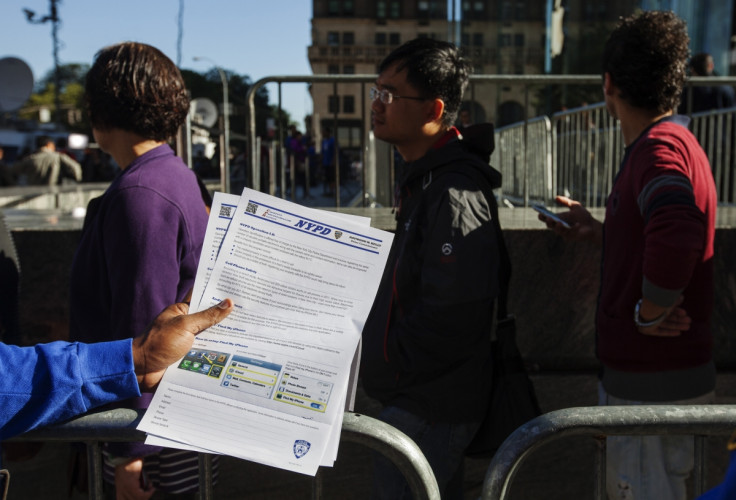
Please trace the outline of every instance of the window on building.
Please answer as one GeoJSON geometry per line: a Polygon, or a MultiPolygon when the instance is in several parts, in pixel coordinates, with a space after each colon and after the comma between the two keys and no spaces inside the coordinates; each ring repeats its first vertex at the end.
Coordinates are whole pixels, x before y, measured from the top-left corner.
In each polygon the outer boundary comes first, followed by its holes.
{"type": "Polygon", "coordinates": [[[343,0],[343,16],[350,17],[354,15],[354,4],[353,0],[343,0]]]}
{"type": "Polygon", "coordinates": [[[503,22],[510,22],[513,18],[513,6],[512,1],[508,0],[501,1],[500,20],[503,22]]]}
{"type": "Polygon", "coordinates": [[[507,47],[511,46],[511,34],[499,34],[498,39],[498,45],[500,48],[507,47]]]}
{"type": "Polygon", "coordinates": [[[485,3],[482,1],[475,1],[473,5],[473,8],[476,13],[481,12],[483,12],[485,9],[485,3]]]}
{"type": "Polygon", "coordinates": [[[329,113],[333,113],[332,114],[341,112],[340,111],[339,100],[339,96],[334,95],[330,95],[329,97],[328,95],[328,109],[329,113]]]}
{"type": "Polygon", "coordinates": [[[395,46],[400,45],[401,41],[400,42],[401,38],[399,33],[390,33],[389,38],[389,44],[395,46]]]}
{"type": "Polygon", "coordinates": [[[464,0],[462,3],[462,9],[464,13],[469,13],[471,8],[471,1],[469,0],[464,0]]]}
{"type": "Polygon", "coordinates": [[[327,41],[328,45],[332,45],[334,46],[339,45],[339,33],[337,32],[328,32],[327,35],[327,41]]]}
{"type": "Polygon", "coordinates": [[[521,34],[515,34],[514,37],[514,46],[519,47],[523,47],[524,45],[525,38],[523,33],[521,34]]]}
{"type": "Polygon", "coordinates": [[[339,65],[335,64],[329,64],[328,67],[328,74],[339,74],[339,65]]]}
{"type": "Polygon", "coordinates": [[[401,17],[401,2],[399,1],[393,0],[390,2],[389,9],[389,17],[394,18],[392,19],[397,19],[401,17]]]}
{"type": "Polygon", "coordinates": [[[386,45],[387,37],[386,38],[386,33],[377,33],[379,32],[375,33],[375,45],[386,45]]]}
{"type": "Polygon", "coordinates": [[[483,38],[483,33],[474,33],[473,36],[473,45],[477,47],[481,47],[484,45],[483,38]]]}
{"type": "Polygon", "coordinates": [[[518,21],[522,21],[528,19],[529,15],[528,16],[526,2],[522,0],[518,0],[515,2],[514,15],[514,19],[518,21]]]}
{"type": "Polygon", "coordinates": [[[331,16],[338,16],[340,12],[339,11],[339,0],[329,0],[328,3],[328,15],[331,16]]]}
{"type": "Polygon", "coordinates": [[[466,33],[463,32],[461,35],[461,46],[466,47],[470,45],[470,34],[466,33]]]}
{"type": "Polygon", "coordinates": [[[344,32],[343,35],[342,39],[343,45],[354,45],[355,41],[353,32],[344,32]]]}
{"type": "Polygon", "coordinates": [[[352,64],[347,64],[343,66],[343,72],[344,74],[348,74],[350,75],[355,74],[355,66],[352,64]]]}
{"type": "Polygon", "coordinates": [[[378,0],[376,3],[376,17],[379,18],[385,19],[387,16],[387,1],[383,0],[378,0]]]}
{"type": "Polygon", "coordinates": [[[355,97],[351,95],[345,95],[347,96],[343,96],[343,112],[346,113],[354,113],[355,111],[355,97]]]}

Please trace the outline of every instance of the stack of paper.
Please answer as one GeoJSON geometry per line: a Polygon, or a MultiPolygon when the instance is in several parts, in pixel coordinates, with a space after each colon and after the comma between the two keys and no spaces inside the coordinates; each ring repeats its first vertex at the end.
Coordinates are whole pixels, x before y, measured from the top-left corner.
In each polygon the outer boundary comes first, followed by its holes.
{"type": "Polygon", "coordinates": [[[226,320],[198,335],[191,352],[167,371],[138,429],[148,432],[147,443],[228,455],[313,476],[320,465],[332,466],[336,460],[344,409],[357,364],[354,360],[363,326],[373,302],[394,235],[370,227],[368,219],[307,208],[248,189],[240,197],[217,192],[215,196],[189,310],[199,311],[230,297],[236,308],[226,320]]]}

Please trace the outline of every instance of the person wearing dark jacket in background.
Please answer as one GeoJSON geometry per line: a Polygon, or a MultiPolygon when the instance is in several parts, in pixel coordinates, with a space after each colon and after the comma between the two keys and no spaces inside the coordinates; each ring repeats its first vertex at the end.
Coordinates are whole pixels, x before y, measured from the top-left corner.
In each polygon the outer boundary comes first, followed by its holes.
{"type": "MultiPolygon", "coordinates": [[[[415,39],[394,50],[381,64],[375,86],[371,91],[374,135],[394,145],[406,163],[398,184],[395,237],[377,295],[363,331],[362,382],[367,394],[383,403],[379,418],[407,434],[421,448],[436,476],[443,499],[462,498],[463,455],[485,413],[488,401],[476,394],[487,394],[490,381],[490,337],[495,299],[498,293],[499,250],[492,217],[496,199],[483,194],[500,185],[501,175],[488,165],[493,136],[490,123],[462,133],[453,127],[471,68],[453,44],[427,39],[415,39]]],[[[375,459],[373,498],[397,499],[409,497],[409,486],[393,465],[378,455],[375,459]]]]}

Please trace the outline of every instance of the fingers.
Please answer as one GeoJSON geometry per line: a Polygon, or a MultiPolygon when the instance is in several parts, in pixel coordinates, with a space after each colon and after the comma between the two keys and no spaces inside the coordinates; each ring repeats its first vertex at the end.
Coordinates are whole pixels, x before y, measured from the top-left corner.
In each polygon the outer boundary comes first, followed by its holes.
{"type": "Polygon", "coordinates": [[[562,206],[568,207],[569,208],[575,205],[580,205],[580,203],[567,197],[563,196],[556,196],[555,199],[556,203],[562,206]]]}
{"type": "Polygon", "coordinates": [[[182,316],[182,320],[186,322],[185,328],[196,335],[197,334],[224,320],[232,311],[234,305],[231,299],[227,298],[220,303],[205,310],[186,316],[182,316]]]}
{"type": "Polygon", "coordinates": [[[234,305],[231,299],[226,299],[218,304],[198,313],[188,314],[189,308],[187,304],[179,303],[168,307],[156,319],[147,333],[134,339],[132,347],[134,367],[141,390],[149,390],[155,388],[160,381],[164,371],[167,367],[182,357],[191,347],[194,340],[194,336],[226,318],[232,312],[234,305]]]}
{"type": "MultiPolygon", "coordinates": [[[[661,337],[675,337],[680,336],[690,328],[692,320],[683,308],[675,307],[661,323],[653,327],[645,328],[639,330],[641,334],[661,337]]],[[[683,302],[679,299],[678,303],[683,302]]]]}

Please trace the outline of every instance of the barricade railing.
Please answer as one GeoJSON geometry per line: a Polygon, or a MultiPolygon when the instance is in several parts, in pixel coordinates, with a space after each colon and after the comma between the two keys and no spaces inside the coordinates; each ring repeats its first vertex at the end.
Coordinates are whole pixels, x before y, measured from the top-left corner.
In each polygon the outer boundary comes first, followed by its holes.
{"type": "Polygon", "coordinates": [[[603,102],[591,105],[555,113],[552,117],[553,162],[556,181],[556,194],[572,197],[589,207],[601,207],[605,205],[606,196],[610,191],[624,151],[624,147],[618,123],[607,111],[603,102]]]}
{"type": "MultiPolygon", "coordinates": [[[[333,84],[333,96],[338,96],[338,84],[361,84],[361,97],[355,107],[359,122],[369,127],[370,103],[367,98],[368,86],[375,81],[376,75],[362,74],[364,75],[340,75],[268,76],[257,81],[249,88],[246,99],[248,109],[246,125],[247,143],[254,145],[258,144],[256,133],[255,98],[260,88],[269,84],[276,84],[278,98],[277,107],[281,109],[281,89],[283,84],[333,84]]],[[[486,85],[493,85],[499,87],[520,87],[524,102],[521,108],[525,110],[530,109],[530,102],[536,98],[533,93],[546,86],[555,85],[600,85],[600,76],[594,75],[472,75],[466,97],[475,101],[476,88],[486,85]]],[[[287,179],[285,175],[287,163],[283,145],[286,131],[278,128],[275,134],[277,149],[271,152],[273,159],[271,165],[261,159],[261,147],[251,147],[249,157],[251,166],[258,166],[248,169],[246,181],[248,185],[274,194],[280,187],[276,179],[287,179]],[[269,179],[261,179],[265,175],[269,179]]],[[[546,158],[551,155],[550,134],[542,137],[532,132],[530,137],[524,138],[524,146],[529,145],[529,138],[535,143],[523,149],[524,158],[550,165],[546,158]]],[[[361,199],[368,200],[376,194],[366,192],[365,175],[369,176],[376,172],[376,165],[368,163],[372,156],[366,149],[370,145],[367,139],[369,131],[365,130],[361,137],[360,149],[362,153],[363,176],[361,199]]],[[[522,184],[523,188],[532,188],[529,179],[543,184],[549,181],[536,177],[538,172],[524,171],[524,163],[519,163],[516,167],[518,174],[514,182],[522,184]],[[522,177],[527,178],[526,182],[520,183],[522,177]]],[[[337,172],[335,200],[336,206],[340,206],[339,183],[339,167],[337,172]]],[[[332,120],[334,130],[338,128],[340,116],[336,113],[324,118],[332,120]]],[[[529,118],[529,123],[543,122],[544,118],[529,118]]],[[[525,194],[521,194],[510,192],[507,195],[523,198],[525,194]]],[[[388,183],[392,172],[388,172],[382,180],[388,183]]],[[[334,164],[338,164],[339,152],[336,148],[334,164]]],[[[286,189],[281,189],[281,197],[285,196],[286,189]]],[[[388,191],[393,193],[393,187],[389,186],[388,191]]],[[[487,105],[489,110],[494,106],[487,105]]]]}
{"type": "MultiPolygon", "coordinates": [[[[7,441],[42,441],[83,442],[87,449],[90,499],[101,500],[105,498],[103,491],[101,442],[136,442],[145,440],[145,433],[136,429],[145,410],[116,409],[92,412],[67,422],[37,429],[7,441]]],[[[441,500],[436,480],[429,464],[419,448],[411,439],[390,425],[368,416],[345,411],[341,434],[341,442],[349,442],[365,446],[381,454],[391,461],[405,477],[415,499],[430,500],[441,500]]],[[[199,462],[200,499],[205,500],[213,499],[212,455],[201,453],[199,462]]],[[[319,472],[313,481],[312,500],[321,499],[321,480],[319,472]]],[[[20,487],[13,483],[11,470],[11,489],[20,487]]]]}
{"type": "MultiPolygon", "coordinates": [[[[603,207],[624,152],[624,146],[617,120],[611,117],[602,103],[552,113],[546,136],[538,133],[545,124],[545,116],[530,118],[499,128],[496,137],[496,150],[491,164],[498,167],[506,174],[502,194],[516,204],[528,205],[529,200],[550,203],[556,194],[570,195],[590,207],[603,207]]],[[[721,203],[733,203],[736,186],[734,144],[736,137],[736,109],[693,114],[693,130],[706,151],[713,169],[721,203]]],[[[522,110],[530,110],[530,102],[540,100],[540,89],[563,85],[586,86],[601,86],[601,77],[597,75],[472,75],[466,97],[474,101],[480,87],[490,85],[523,89],[515,96],[523,96],[522,110]]],[[[356,108],[360,123],[369,124],[370,103],[366,98],[368,85],[376,79],[375,75],[310,75],[306,76],[274,76],[263,78],[252,85],[247,95],[248,109],[247,135],[251,144],[257,144],[255,128],[255,96],[260,87],[273,83],[278,84],[279,106],[282,85],[290,83],[332,84],[336,96],[339,83],[361,84],[363,98],[356,108]]],[[[249,185],[278,187],[272,180],[281,171],[280,179],[284,179],[286,162],[282,145],[285,131],[279,130],[277,134],[277,150],[272,153],[277,162],[269,170],[264,168],[260,158],[260,148],[251,148],[251,164],[263,167],[250,170],[249,185]],[[261,183],[261,174],[272,176],[268,182],[261,183]]],[[[686,94],[695,86],[736,85],[736,77],[694,77],[687,80],[686,94]]],[[[375,173],[376,166],[367,151],[370,146],[365,130],[361,142],[363,175],[375,173]]],[[[361,199],[368,199],[376,193],[367,193],[364,181],[361,199]]],[[[332,118],[336,130],[339,120],[336,113],[332,118]]],[[[481,103],[489,110],[494,107],[488,103],[481,103]]],[[[336,195],[336,205],[340,203],[339,191],[336,195]]]]}
{"type": "Polygon", "coordinates": [[[490,163],[501,172],[503,181],[498,195],[510,200],[513,204],[527,206],[530,201],[546,203],[556,194],[556,183],[552,159],[551,122],[548,117],[543,116],[528,121],[499,128],[495,134],[495,149],[491,157],[490,163]]]}
{"type": "Polygon", "coordinates": [[[590,436],[598,445],[595,452],[594,493],[593,498],[601,500],[606,498],[605,481],[606,437],[624,435],[695,435],[695,468],[693,476],[694,493],[698,495],[704,491],[705,445],[705,436],[729,436],[736,430],[736,405],[658,405],[654,406],[608,406],[569,408],[546,413],[526,423],[508,437],[493,458],[485,476],[482,494],[482,500],[504,500],[510,492],[513,480],[521,465],[536,449],[549,442],[573,436],[590,436]]]}
{"type": "Polygon", "coordinates": [[[736,107],[725,109],[709,111],[692,114],[691,128],[707,155],[712,169],[720,203],[732,203],[736,201],[734,194],[736,187],[736,177],[734,170],[736,166],[736,147],[733,142],[736,138],[736,107]]]}

